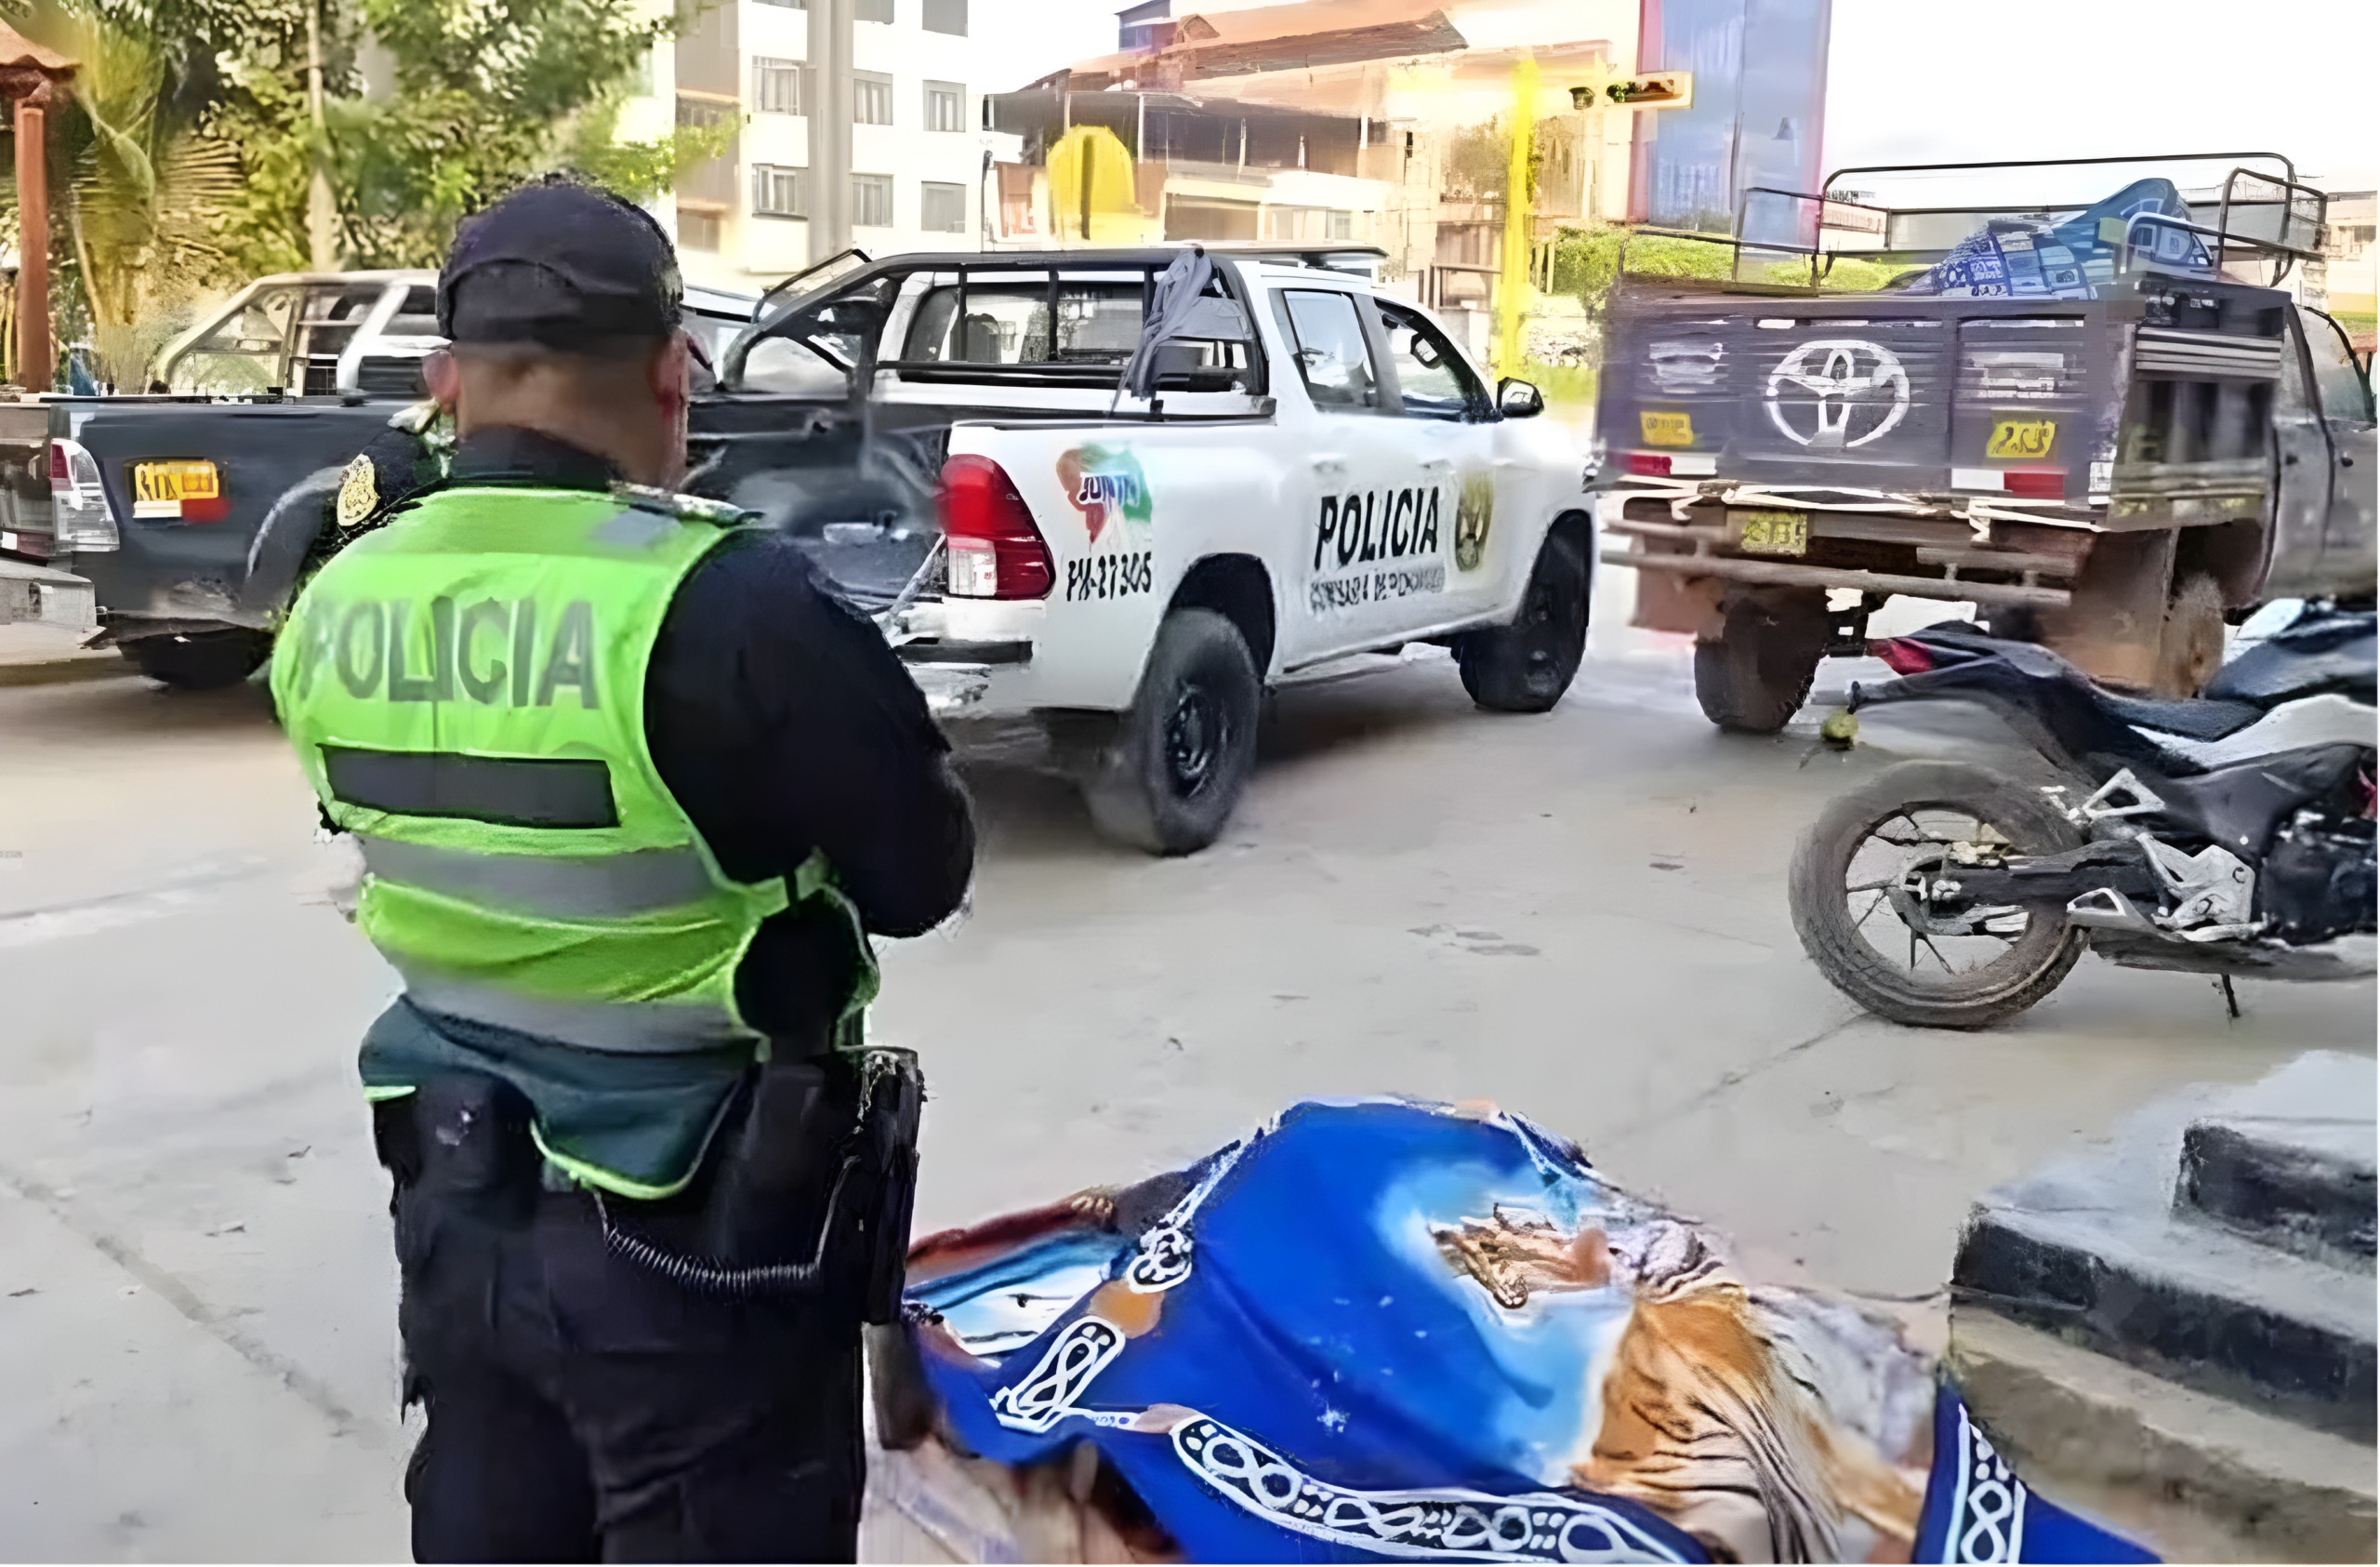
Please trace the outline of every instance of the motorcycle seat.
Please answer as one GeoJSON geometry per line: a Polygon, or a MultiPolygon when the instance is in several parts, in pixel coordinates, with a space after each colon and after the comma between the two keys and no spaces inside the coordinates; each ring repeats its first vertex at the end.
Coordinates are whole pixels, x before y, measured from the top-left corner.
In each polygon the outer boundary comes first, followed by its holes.
{"type": "Polygon", "coordinates": [[[2373,701],[2374,684],[2374,617],[2369,613],[2317,613],[2310,614],[2224,665],[2206,685],[2204,695],[2209,698],[2247,702],[2267,708],[2334,690],[2364,703],[2373,701]]]}
{"type": "Polygon", "coordinates": [[[2264,708],[2252,702],[2215,699],[2157,699],[2128,697],[2101,689],[2096,692],[2101,706],[2111,715],[2135,727],[2205,741],[2222,739],[2249,726],[2266,715],[2264,708]]]}

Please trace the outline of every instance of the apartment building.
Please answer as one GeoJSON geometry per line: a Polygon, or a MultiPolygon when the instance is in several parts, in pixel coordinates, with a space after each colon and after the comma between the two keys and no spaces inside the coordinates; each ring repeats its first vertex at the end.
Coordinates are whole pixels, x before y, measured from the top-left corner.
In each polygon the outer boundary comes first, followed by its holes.
{"type": "MultiPolygon", "coordinates": [[[[816,121],[830,98],[816,64],[830,57],[827,0],[720,0],[652,63],[652,90],[623,120],[624,134],[649,136],[669,124],[731,126],[729,144],[720,155],[686,172],[655,210],[674,231],[687,280],[716,286],[756,291],[825,257],[812,232],[823,206],[815,165],[825,160],[816,121]]],[[[851,243],[869,252],[979,248],[985,153],[1013,142],[981,130],[983,83],[970,80],[971,38],[1025,0],[830,0],[851,11],[849,214],[851,243]]]]}

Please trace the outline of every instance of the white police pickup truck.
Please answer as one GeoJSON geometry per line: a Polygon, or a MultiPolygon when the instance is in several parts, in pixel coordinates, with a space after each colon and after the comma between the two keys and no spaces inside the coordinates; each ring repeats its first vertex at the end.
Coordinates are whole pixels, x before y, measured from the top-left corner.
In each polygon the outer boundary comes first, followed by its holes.
{"type": "Polygon", "coordinates": [[[1423,641],[1450,645],[1466,689],[1483,708],[1540,713],[1557,702],[1579,668],[1585,638],[1592,538],[1580,455],[1527,382],[1488,385],[1457,344],[1423,312],[1376,290],[1345,254],[1155,250],[901,257],[846,269],[773,305],[724,356],[721,392],[695,410],[696,490],[748,507],[803,539],[825,572],[879,619],[944,716],[1038,718],[1084,789],[1095,823],[1108,836],[1160,854],[1197,851],[1222,831],[1250,771],[1264,687],[1334,659],[1423,641]]]}

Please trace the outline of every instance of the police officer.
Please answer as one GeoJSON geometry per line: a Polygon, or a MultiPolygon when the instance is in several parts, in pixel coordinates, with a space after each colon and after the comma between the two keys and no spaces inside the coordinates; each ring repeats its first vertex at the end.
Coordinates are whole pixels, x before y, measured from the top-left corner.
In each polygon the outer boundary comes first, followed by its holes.
{"type": "Polygon", "coordinates": [[[871,624],[818,586],[795,546],[716,505],[670,494],[685,466],[689,360],[672,248],[642,211],[589,187],[551,181],[520,190],[462,226],[440,280],[437,312],[452,349],[431,365],[430,388],[457,432],[448,472],[335,555],[301,593],[276,647],[271,686],[324,814],[360,844],[367,870],[356,922],[402,976],[404,991],[368,1029],[361,1065],[381,1160],[392,1171],[406,1397],[428,1419],[404,1482],[420,1560],[852,1560],[861,1492],[859,1321],[896,1274],[915,1080],[859,1035],[877,981],[868,936],[920,934],[959,907],[972,865],[971,817],[921,697],[871,624]]]}

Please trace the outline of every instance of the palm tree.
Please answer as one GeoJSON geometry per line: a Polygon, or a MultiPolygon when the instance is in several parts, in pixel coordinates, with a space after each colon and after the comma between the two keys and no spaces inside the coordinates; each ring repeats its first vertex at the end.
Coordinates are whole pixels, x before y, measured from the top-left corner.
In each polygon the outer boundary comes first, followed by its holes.
{"type": "Polygon", "coordinates": [[[83,0],[30,0],[12,20],[23,35],[81,62],[67,97],[52,116],[49,154],[63,250],[59,270],[69,310],[83,316],[107,378],[135,387],[195,298],[232,280],[220,232],[222,216],[243,189],[239,149],[206,131],[207,93],[190,93],[183,54],[145,10],[83,0]]]}

